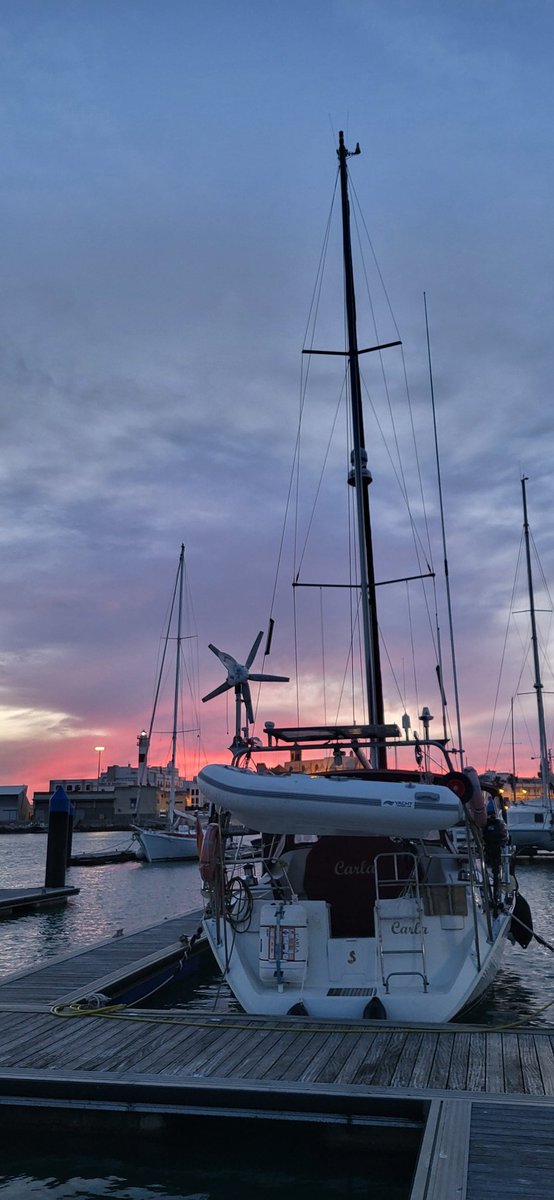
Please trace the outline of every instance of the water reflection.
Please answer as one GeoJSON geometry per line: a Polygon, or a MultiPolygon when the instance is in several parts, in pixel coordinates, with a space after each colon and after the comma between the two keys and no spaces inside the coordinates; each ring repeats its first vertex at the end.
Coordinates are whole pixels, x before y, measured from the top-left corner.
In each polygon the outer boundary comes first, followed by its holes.
{"type": "Polygon", "coordinates": [[[254,1194],[262,1200],[286,1196],[288,1200],[329,1200],[333,1197],[371,1196],[371,1200],[408,1200],[419,1139],[419,1131],[393,1131],[366,1129],[349,1134],[330,1125],[302,1126],[300,1133],[288,1125],[280,1127],[273,1121],[201,1121],[187,1118],[186,1142],[180,1129],[175,1138],[157,1134],[154,1140],[141,1133],[140,1142],[125,1136],[96,1138],[94,1153],[89,1140],[67,1134],[53,1151],[52,1139],[34,1130],[32,1147],[23,1136],[13,1138],[0,1166],[0,1194],[11,1200],[23,1200],[46,1195],[52,1200],[89,1200],[94,1197],[122,1200],[233,1200],[254,1194]]]}

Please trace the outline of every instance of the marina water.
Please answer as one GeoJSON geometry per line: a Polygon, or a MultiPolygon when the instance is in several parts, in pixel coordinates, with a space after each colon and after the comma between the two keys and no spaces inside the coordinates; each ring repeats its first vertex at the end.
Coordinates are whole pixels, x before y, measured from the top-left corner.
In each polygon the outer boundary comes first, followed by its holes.
{"type": "MultiPolygon", "coordinates": [[[[29,1122],[18,1146],[16,1139],[0,1165],[0,1196],[25,1200],[48,1194],[50,1200],[86,1200],[91,1196],[121,1200],[233,1200],[255,1190],[259,1200],[265,1200],[286,1190],[289,1200],[358,1195],[378,1200],[407,1200],[413,1163],[401,1164],[397,1153],[341,1153],[313,1145],[304,1132],[293,1149],[294,1137],[287,1128],[287,1156],[276,1154],[275,1129],[263,1131],[257,1121],[248,1133],[244,1121],[236,1137],[241,1151],[230,1150],[224,1130],[220,1150],[202,1148],[202,1139],[195,1138],[192,1146],[170,1144],[161,1155],[155,1145],[127,1146],[115,1129],[113,1147],[103,1141],[101,1152],[72,1138],[63,1141],[63,1151],[29,1134],[29,1122]]],[[[126,933],[202,907],[197,863],[148,864],[137,861],[67,869],[66,883],[81,890],[62,908],[0,921],[0,977],[117,935],[120,930],[126,933]]],[[[517,1022],[539,1026],[554,1024],[554,951],[534,940],[526,950],[507,944],[501,972],[488,994],[463,1021],[503,1028],[517,1022]]],[[[42,834],[0,835],[0,888],[41,887],[44,883],[47,837],[42,834]]],[[[554,858],[518,865],[519,888],[531,906],[536,933],[554,948],[554,858]]],[[[236,1011],[236,1005],[208,963],[195,982],[172,987],[149,1005],[236,1011]]],[[[127,833],[74,834],[73,855],[128,849],[133,842],[127,833]]]]}

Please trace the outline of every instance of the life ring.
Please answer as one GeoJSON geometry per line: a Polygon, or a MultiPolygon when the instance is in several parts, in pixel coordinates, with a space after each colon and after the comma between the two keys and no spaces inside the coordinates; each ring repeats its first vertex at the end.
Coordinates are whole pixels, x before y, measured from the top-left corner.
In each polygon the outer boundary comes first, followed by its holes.
{"type": "Polygon", "coordinates": [[[218,823],[213,822],[207,825],[204,834],[200,856],[200,874],[203,881],[210,884],[214,881],[216,870],[221,858],[220,851],[220,832],[218,823]]]}

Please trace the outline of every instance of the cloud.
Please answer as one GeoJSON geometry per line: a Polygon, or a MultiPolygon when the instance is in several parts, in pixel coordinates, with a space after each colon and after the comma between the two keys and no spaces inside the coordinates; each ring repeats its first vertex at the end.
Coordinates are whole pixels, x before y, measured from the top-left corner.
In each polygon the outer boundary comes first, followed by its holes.
{"type": "MultiPolygon", "coordinates": [[[[30,786],[46,786],[45,772],[92,771],[90,746],[101,736],[113,761],[133,758],[136,733],[149,715],[161,631],[182,540],[198,619],[195,627],[204,693],[221,681],[210,640],[241,656],[268,619],[274,588],[277,622],[270,670],[294,675],[292,548],[308,537],[302,581],[351,579],[344,407],[337,407],[345,372],[342,359],[311,362],[310,391],[318,405],[307,418],[300,493],[305,509],[296,530],[291,507],[277,571],[299,412],[301,347],[336,174],[336,128],[363,145],[351,175],[388,292],[374,322],[384,341],[399,328],[404,350],[387,354],[388,396],[376,356],[366,356],[366,431],[378,582],[424,571],[431,541],[446,660],[441,535],[423,304],[427,294],[450,579],[466,743],[476,761],[486,741],[521,530],[520,475],[528,474],[531,517],[547,579],[553,574],[550,389],[554,363],[547,315],[552,308],[552,13],[544,4],[529,13],[508,5],[502,23],[482,4],[457,7],[335,3],[277,6],[167,3],[164,16],[126,0],[104,12],[55,2],[5,11],[0,22],[3,121],[3,293],[0,302],[0,537],[5,781],[27,769],[30,786]],[[421,536],[419,552],[413,547],[404,489],[421,536]],[[406,362],[411,409],[397,407],[406,362]]],[[[420,584],[379,589],[387,710],[436,708],[433,591],[425,605],[420,584]]],[[[338,702],[350,653],[350,612],[341,599],[295,590],[299,628],[309,661],[300,668],[301,706],[314,715],[322,694],[317,679],[324,643],[329,710],[338,702]]],[[[321,344],[335,349],[342,336],[340,242],[335,225],[324,289],[318,298],[321,344]]],[[[215,755],[228,753],[223,702],[201,707],[202,743],[215,755]]],[[[296,691],[294,683],[262,689],[260,713],[295,719],[296,691]]],[[[361,344],[375,339],[364,277],[357,280],[361,344]]],[[[372,299],[379,279],[368,255],[372,299]]]]}

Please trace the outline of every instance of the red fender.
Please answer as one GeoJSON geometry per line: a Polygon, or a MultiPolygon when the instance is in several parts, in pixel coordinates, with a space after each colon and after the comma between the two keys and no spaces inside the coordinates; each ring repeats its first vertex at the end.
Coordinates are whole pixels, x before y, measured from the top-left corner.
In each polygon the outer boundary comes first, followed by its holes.
{"type": "Polygon", "coordinates": [[[214,880],[217,866],[221,859],[220,848],[221,843],[219,825],[216,823],[209,823],[205,829],[200,854],[200,874],[203,881],[211,884],[214,880]]]}

